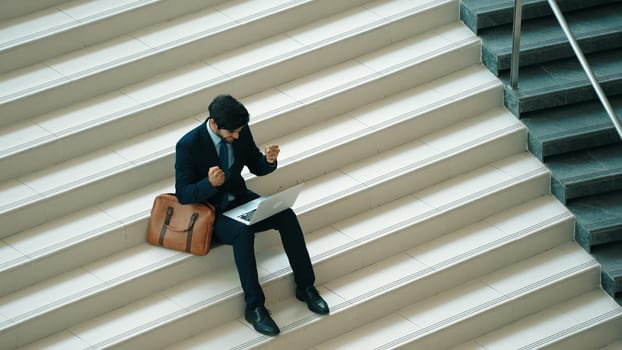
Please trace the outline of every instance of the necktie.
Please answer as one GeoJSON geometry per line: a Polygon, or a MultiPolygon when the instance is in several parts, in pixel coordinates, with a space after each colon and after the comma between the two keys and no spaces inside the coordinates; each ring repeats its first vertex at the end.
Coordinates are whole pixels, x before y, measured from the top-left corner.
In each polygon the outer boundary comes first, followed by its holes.
{"type": "MultiPolygon", "coordinates": [[[[225,172],[225,178],[229,177],[229,156],[227,144],[224,140],[220,141],[219,148],[220,168],[225,172]]],[[[223,209],[227,207],[229,200],[229,193],[224,193],[220,206],[223,209]]]]}
{"type": "Polygon", "coordinates": [[[221,140],[219,147],[219,153],[221,169],[225,172],[225,177],[228,177],[229,173],[229,156],[227,144],[224,140],[221,140]]]}

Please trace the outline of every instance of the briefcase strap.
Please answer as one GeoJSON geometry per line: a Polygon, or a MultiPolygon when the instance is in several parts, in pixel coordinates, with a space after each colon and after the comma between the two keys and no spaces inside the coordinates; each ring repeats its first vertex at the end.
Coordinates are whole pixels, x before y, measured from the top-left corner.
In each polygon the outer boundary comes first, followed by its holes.
{"type": "Polygon", "coordinates": [[[195,223],[198,216],[198,214],[194,212],[190,219],[188,228],[188,232],[186,246],[186,251],[189,252],[190,252],[192,240],[193,231],[193,227],[195,223]]]}
{"type": "Polygon", "coordinates": [[[163,223],[160,234],[159,239],[159,245],[163,245],[165,233],[166,233],[167,228],[170,223],[171,218],[173,213],[173,207],[168,207],[166,217],[163,223]]]}
{"type": "MultiPolygon", "coordinates": [[[[193,213],[189,221],[189,224],[187,229],[188,235],[187,233],[186,251],[190,253],[192,240],[193,231],[193,227],[198,217],[198,213],[193,213]]],[[[168,207],[166,217],[162,226],[159,238],[160,245],[163,245],[165,233],[166,233],[167,229],[174,211],[173,207],[168,207]]]]}

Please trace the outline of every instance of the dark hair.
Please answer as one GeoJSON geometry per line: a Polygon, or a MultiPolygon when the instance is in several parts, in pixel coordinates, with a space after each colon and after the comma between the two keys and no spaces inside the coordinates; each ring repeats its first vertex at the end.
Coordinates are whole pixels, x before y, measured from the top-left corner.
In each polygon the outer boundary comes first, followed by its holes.
{"type": "Polygon", "coordinates": [[[243,104],[230,95],[218,95],[213,99],[208,108],[210,118],[214,119],[219,129],[234,130],[247,125],[249,121],[249,113],[243,104]]]}

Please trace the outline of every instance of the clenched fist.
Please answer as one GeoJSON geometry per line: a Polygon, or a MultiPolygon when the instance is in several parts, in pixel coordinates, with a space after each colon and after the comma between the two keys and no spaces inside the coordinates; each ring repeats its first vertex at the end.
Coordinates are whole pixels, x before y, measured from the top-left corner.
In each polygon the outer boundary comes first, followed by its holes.
{"type": "Polygon", "coordinates": [[[210,183],[213,187],[218,187],[222,185],[224,183],[225,179],[225,174],[223,170],[219,167],[218,166],[214,166],[209,169],[208,174],[208,179],[210,183]]]}
{"type": "Polygon", "coordinates": [[[266,159],[269,164],[271,164],[275,163],[279,154],[280,150],[278,145],[271,145],[273,144],[269,145],[265,148],[265,153],[266,159]]]}

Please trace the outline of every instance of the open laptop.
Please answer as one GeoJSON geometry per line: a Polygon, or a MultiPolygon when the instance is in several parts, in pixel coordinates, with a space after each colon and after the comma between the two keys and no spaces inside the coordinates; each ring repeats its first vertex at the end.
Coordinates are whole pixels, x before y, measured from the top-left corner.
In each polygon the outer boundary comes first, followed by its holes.
{"type": "Polygon", "coordinates": [[[251,225],[289,208],[293,205],[302,189],[303,185],[302,183],[270,196],[261,196],[251,201],[229,210],[223,213],[223,215],[247,225],[251,225]]]}

